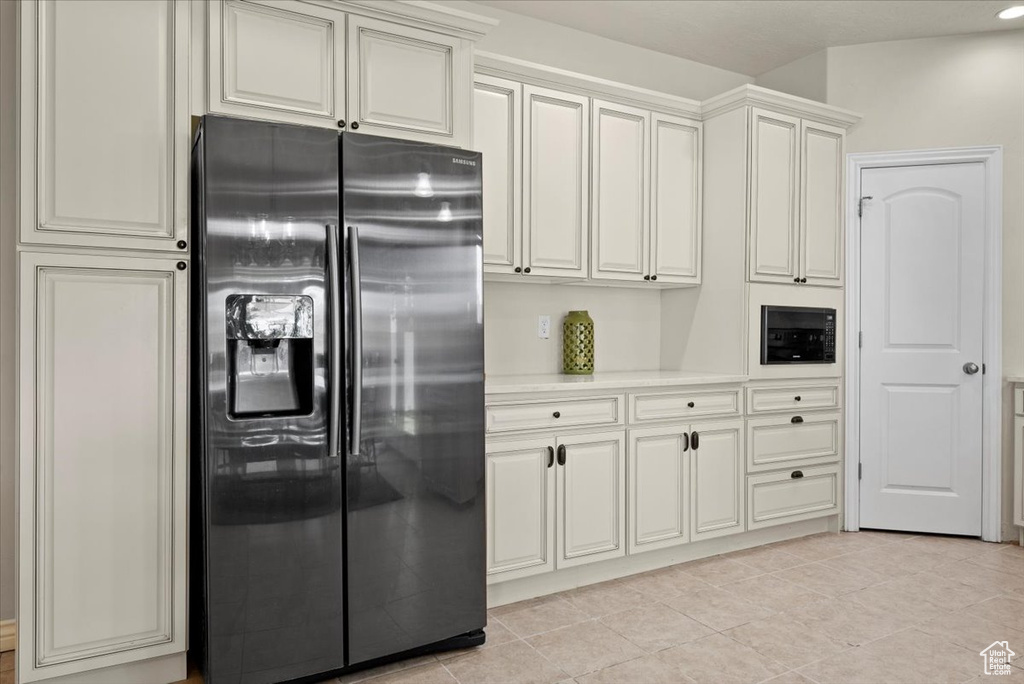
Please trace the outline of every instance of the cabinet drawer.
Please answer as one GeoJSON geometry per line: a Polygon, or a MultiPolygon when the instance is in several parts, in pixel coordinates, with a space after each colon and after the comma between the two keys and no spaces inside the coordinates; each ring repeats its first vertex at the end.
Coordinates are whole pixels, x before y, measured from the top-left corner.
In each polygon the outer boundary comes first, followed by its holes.
{"type": "Polygon", "coordinates": [[[1016,415],[1024,415],[1024,387],[1015,387],[1014,392],[1014,406],[1016,415]]]}
{"type": "Polygon", "coordinates": [[[713,415],[727,416],[740,414],[740,400],[739,389],[701,392],[662,393],[658,394],[630,394],[629,399],[630,412],[629,417],[630,423],[644,423],[656,421],[671,420],[713,415]]]}
{"type": "Polygon", "coordinates": [[[748,530],[831,515],[838,512],[839,466],[831,466],[753,475],[747,477],[748,530]]]}
{"type": "Polygon", "coordinates": [[[524,403],[493,404],[486,407],[486,427],[488,434],[526,430],[588,426],[617,425],[622,424],[621,406],[622,396],[609,396],[524,403]]]}
{"type": "Polygon", "coordinates": [[[773,412],[803,410],[839,408],[839,383],[825,383],[819,385],[776,387],[747,387],[747,409],[749,414],[761,414],[773,412]]]}
{"type": "Polygon", "coordinates": [[[747,471],[754,472],[796,466],[809,466],[835,462],[839,459],[840,439],[840,412],[828,412],[819,414],[799,414],[747,419],[747,471]]]}

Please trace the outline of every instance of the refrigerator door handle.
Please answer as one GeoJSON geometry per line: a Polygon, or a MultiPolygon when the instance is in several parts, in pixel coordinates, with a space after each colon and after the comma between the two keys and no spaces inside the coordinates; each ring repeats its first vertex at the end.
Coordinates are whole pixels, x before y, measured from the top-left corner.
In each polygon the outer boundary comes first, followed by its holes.
{"type": "Polygon", "coordinates": [[[350,450],[353,455],[360,454],[361,432],[362,371],[363,361],[361,277],[359,262],[359,246],[358,229],[354,226],[347,226],[347,235],[349,252],[352,306],[352,319],[351,323],[352,339],[352,405],[351,440],[350,450]]]}
{"type": "Polygon", "coordinates": [[[337,224],[326,224],[329,299],[330,339],[330,368],[329,385],[330,406],[328,444],[328,457],[337,459],[340,455],[341,387],[343,382],[342,369],[342,314],[341,275],[339,259],[339,245],[337,224]]]}

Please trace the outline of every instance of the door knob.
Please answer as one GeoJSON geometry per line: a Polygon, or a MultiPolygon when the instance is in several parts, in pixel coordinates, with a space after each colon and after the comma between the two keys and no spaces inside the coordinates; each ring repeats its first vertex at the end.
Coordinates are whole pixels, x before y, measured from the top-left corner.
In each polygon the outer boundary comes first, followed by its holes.
{"type": "Polygon", "coordinates": [[[971,375],[976,374],[980,370],[978,365],[973,362],[968,362],[963,365],[963,370],[966,374],[971,375]]]}

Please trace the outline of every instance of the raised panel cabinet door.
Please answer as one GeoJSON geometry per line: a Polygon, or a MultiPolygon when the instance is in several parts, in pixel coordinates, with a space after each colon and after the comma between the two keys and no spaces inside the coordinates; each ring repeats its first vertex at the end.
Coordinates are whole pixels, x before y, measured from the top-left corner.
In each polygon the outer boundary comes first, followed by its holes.
{"type": "Polygon", "coordinates": [[[649,258],[649,186],[650,112],[644,110],[594,99],[592,108],[591,229],[591,277],[596,280],[643,282],[650,275],[649,258]]]}
{"type": "Polygon", "coordinates": [[[801,145],[800,266],[801,277],[809,284],[831,286],[842,286],[843,234],[843,154],[845,133],[843,129],[802,120],[800,129],[801,145]]]}
{"type": "Polygon", "coordinates": [[[523,119],[523,183],[523,228],[524,270],[530,269],[531,274],[573,278],[586,278],[588,274],[589,121],[589,98],[549,89],[526,85],[523,89],[524,108],[523,119]]]}
{"type": "Polygon", "coordinates": [[[749,225],[749,277],[750,281],[793,283],[799,276],[798,252],[799,248],[798,194],[799,188],[799,136],[800,122],[797,118],[752,107],[751,114],[751,153],[749,225]]]}
{"type": "Polygon", "coordinates": [[[696,121],[654,112],[652,116],[652,131],[651,230],[651,275],[657,277],[659,283],[684,284],[696,285],[701,282],[702,208],[702,124],[696,121]]]}
{"type": "Polygon", "coordinates": [[[522,233],[521,211],[522,165],[521,137],[522,133],[521,84],[485,75],[476,75],[474,95],[474,125],[473,148],[483,153],[483,260],[485,272],[512,274],[516,267],[521,267],[522,233]]]}
{"type": "Polygon", "coordinates": [[[502,581],[550,571],[555,568],[555,439],[536,438],[488,444],[486,454],[487,567],[489,582],[502,581]]]}
{"type": "Polygon", "coordinates": [[[691,540],[697,540],[742,532],[744,528],[744,428],[742,420],[699,423],[691,424],[691,540]],[[693,448],[696,433],[697,449],[693,448]]]}
{"type": "Polygon", "coordinates": [[[31,681],[185,652],[186,624],[187,299],[187,273],[167,259],[46,254],[25,251],[19,255],[20,291],[20,539],[19,660],[21,681],[31,681]]]}
{"type": "Polygon", "coordinates": [[[688,426],[629,430],[628,471],[628,529],[627,534],[630,554],[676,545],[689,540],[689,483],[690,475],[688,426]]]}
{"type": "Polygon", "coordinates": [[[1014,416],[1014,431],[1013,435],[1014,455],[1015,488],[1014,495],[1014,523],[1019,526],[1024,526],[1024,416],[1014,416]]]}
{"type": "Polygon", "coordinates": [[[556,568],[564,568],[625,555],[625,438],[622,431],[560,438],[557,447],[559,452],[556,477],[557,545],[556,568]]]}
{"type": "Polygon", "coordinates": [[[40,0],[21,5],[21,243],[177,251],[176,242],[187,237],[189,125],[188,109],[189,15],[193,4],[187,0],[154,0],[150,2],[123,2],[119,0],[87,0],[72,2],[40,0]]]}
{"type": "Polygon", "coordinates": [[[209,4],[208,55],[209,108],[211,112],[301,124],[335,128],[344,116],[345,88],[345,13],[295,0],[212,0],[209,4]]]}
{"type": "Polygon", "coordinates": [[[348,113],[350,129],[363,133],[423,141],[458,147],[469,146],[472,134],[471,117],[473,98],[472,48],[469,41],[433,32],[354,15],[348,17],[348,113]]]}

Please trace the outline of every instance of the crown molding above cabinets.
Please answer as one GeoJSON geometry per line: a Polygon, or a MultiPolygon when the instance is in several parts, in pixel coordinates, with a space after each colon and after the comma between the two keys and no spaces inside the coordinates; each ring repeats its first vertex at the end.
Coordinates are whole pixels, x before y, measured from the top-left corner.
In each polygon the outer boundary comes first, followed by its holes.
{"type": "Polygon", "coordinates": [[[862,116],[854,112],[808,99],[748,84],[736,88],[701,102],[701,118],[707,119],[744,106],[758,107],[771,110],[777,113],[846,129],[859,122],[862,116]]]}

